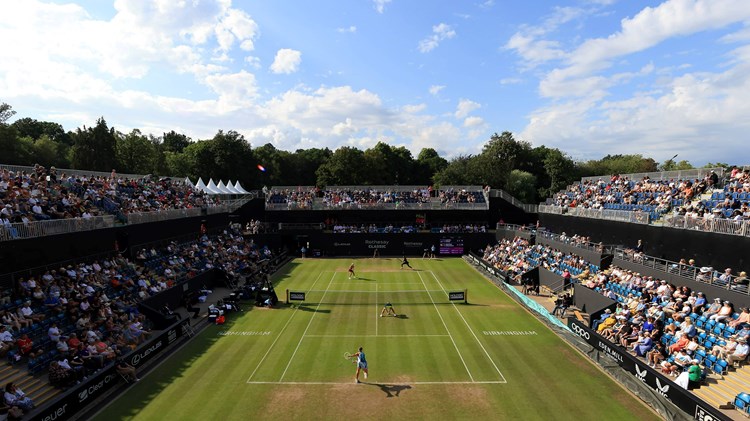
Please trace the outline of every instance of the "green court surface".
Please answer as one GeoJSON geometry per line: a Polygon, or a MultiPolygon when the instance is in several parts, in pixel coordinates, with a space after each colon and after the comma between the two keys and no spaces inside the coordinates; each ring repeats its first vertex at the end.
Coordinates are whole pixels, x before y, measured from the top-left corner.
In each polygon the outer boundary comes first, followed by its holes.
{"type": "Polygon", "coordinates": [[[400,269],[400,259],[311,259],[291,261],[276,277],[276,290],[283,301],[284,291],[306,292],[305,302],[271,309],[257,308],[230,316],[227,326],[211,326],[99,413],[96,419],[180,420],[229,419],[371,419],[387,417],[446,419],[659,419],[653,413],[462,260],[456,259],[412,260],[414,270],[400,269]],[[362,346],[369,364],[369,377],[360,376],[361,384],[355,384],[356,365],[343,355],[356,352],[362,346]],[[448,301],[448,292],[468,290],[468,303],[448,301]],[[392,303],[398,316],[380,317],[385,301],[392,303]],[[346,268],[354,261],[358,278],[348,279],[346,268]]]}

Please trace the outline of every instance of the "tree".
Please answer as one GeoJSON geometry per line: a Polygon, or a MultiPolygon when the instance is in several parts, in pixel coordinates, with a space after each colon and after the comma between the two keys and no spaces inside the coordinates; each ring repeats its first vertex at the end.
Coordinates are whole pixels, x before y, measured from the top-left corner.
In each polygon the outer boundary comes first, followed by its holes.
{"type": "Polygon", "coordinates": [[[51,140],[46,134],[42,134],[32,145],[32,155],[35,162],[46,167],[54,166],[63,167],[68,167],[67,163],[65,159],[68,147],[64,144],[59,144],[51,140]]]}
{"type": "Polygon", "coordinates": [[[412,179],[413,159],[409,150],[403,147],[395,148],[383,142],[378,142],[376,145],[364,151],[365,163],[367,169],[366,174],[365,183],[375,185],[387,185],[408,184],[412,179]]]}
{"type": "Polygon", "coordinates": [[[415,178],[417,184],[430,184],[434,183],[434,175],[448,166],[448,162],[445,158],[441,157],[435,149],[431,148],[423,148],[418,155],[414,168],[415,168],[415,178]]]}
{"type": "Polygon", "coordinates": [[[499,135],[495,133],[484,147],[476,163],[479,167],[481,176],[484,179],[483,184],[504,188],[511,170],[523,165],[527,163],[531,154],[531,148],[530,143],[522,141],[516,141],[511,133],[506,131],[499,135]]]}
{"type": "Polygon", "coordinates": [[[285,185],[300,186],[316,185],[317,181],[316,172],[318,168],[329,160],[333,153],[330,149],[326,148],[322,149],[316,148],[298,149],[292,154],[282,157],[287,161],[284,166],[285,170],[284,173],[285,185]]]}
{"type": "Polygon", "coordinates": [[[536,177],[532,174],[528,172],[514,169],[509,174],[506,190],[512,195],[524,203],[533,203],[537,202],[536,181],[536,177]]]}
{"type": "Polygon", "coordinates": [[[125,135],[120,135],[117,144],[117,153],[118,171],[123,173],[140,174],[149,174],[154,173],[154,165],[156,161],[156,148],[152,142],[137,129],[133,129],[131,132],[125,135]]]}
{"type": "Polygon", "coordinates": [[[694,168],[692,164],[686,160],[684,160],[677,162],[671,159],[668,159],[658,167],[659,171],[664,171],[687,170],[694,168]]]}
{"type": "Polygon", "coordinates": [[[599,160],[591,160],[581,165],[583,176],[594,175],[606,175],[652,172],[657,171],[658,167],[657,163],[651,158],[644,158],[641,154],[629,155],[621,155],[608,155],[599,160]]]}
{"type": "Polygon", "coordinates": [[[11,118],[12,116],[16,114],[16,113],[9,104],[5,103],[0,103],[0,125],[2,125],[6,124],[7,120],[11,118]]]}
{"type": "Polygon", "coordinates": [[[103,117],[97,119],[97,124],[93,127],[85,128],[78,128],[72,135],[74,143],[72,165],[77,169],[101,171],[107,172],[116,169],[117,157],[116,149],[117,139],[117,134],[114,128],[109,128],[103,117]]]}
{"type": "Polygon", "coordinates": [[[176,152],[181,152],[191,143],[191,139],[184,134],[177,133],[173,130],[163,134],[162,139],[162,144],[165,151],[176,152]]]}
{"type": "Polygon", "coordinates": [[[433,176],[436,186],[459,185],[464,185],[476,183],[472,177],[474,156],[470,155],[460,155],[449,162],[447,166],[433,176]]]}
{"type": "Polygon", "coordinates": [[[544,160],[544,168],[550,180],[549,187],[540,189],[540,195],[544,197],[550,196],[570,184],[577,177],[575,173],[575,165],[574,161],[558,149],[548,149],[548,153],[544,160]]]}
{"type": "Polygon", "coordinates": [[[343,185],[355,185],[362,184],[366,178],[365,158],[363,152],[356,148],[344,146],[337,149],[332,155],[329,160],[319,167],[316,173],[318,186],[343,185]]]}

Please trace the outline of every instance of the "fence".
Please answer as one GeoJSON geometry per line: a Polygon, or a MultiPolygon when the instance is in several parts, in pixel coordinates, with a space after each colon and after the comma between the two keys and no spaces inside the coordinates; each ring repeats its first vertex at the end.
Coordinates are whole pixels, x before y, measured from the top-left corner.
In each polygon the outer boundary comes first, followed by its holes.
{"type": "Polygon", "coordinates": [[[76,218],[56,220],[39,221],[35,221],[27,223],[13,223],[0,226],[0,241],[5,241],[26,239],[68,233],[101,229],[114,227],[114,216],[108,215],[88,218],[76,218]]]}
{"type": "Polygon", "coordinates": [[[543,230],[537,230],[537,237],[546,238],[579,248],[605,254],[613,254],[617,246],[613,245],[605,245],[601,243],[596,243],[588,241],[583,241],[578,238],[574,238],[569,236],[555,233],[543,230]]]}
{"type": "MultiPolygon", "coordinates": [[[[725,169],[721,166],[716,168],[705,168],[685,170],[640,173],[622,174],[619,176],[630,178],[628,179],[637,181],[647,177],[652,180],[670,180],[674,179],[691,180],[699,178],[703,178],[708,175],[711,171],[715,171],[717,175],[721,178],[723,177],[725,169]]],[[[590,176],[581,178],[581,182],[595,182],[600,179],[605,178],[609,178],[609,176],[590,176]]]]}
{"type": "Polygon", "coordinates": [[[174,219],[201,216],[203,212],[202,208],[191,208],[187,209],[175,209],[146,212],[142,212],[130,213],[126,215],[127,223],[130,224],[137,224],[154,222],[174,219]]]}
{"type": "Polygon", "coordinates": [[[499,197],[503,199],[527,213],[538,213],[538,205],[534,204],[526,204],[515,198],[515,197],[501,189],[493,189],[489,192],[491,197],[499,197]]]}
{"type": "Polygon", "coordinates": [[[700,268],[687,264],[654,257],[637,253],[633,250],[621,248],[616,248],[614,254],[616,258],[638,264],[646,267],[655,269],[677,275],[693,281],[700,282],[733,291],[748,294],[748,289],[747,278],[740,278],[734,275],[729,276],[728,280],[719,279],[720,273],[712,269],[702,273],[700,268]]]}
{"type": "MultiPolygon", "coordinates": [[[[110,177],[112,172],[107,172],[72,169],[65,169],[59,168],[55,170],[59,178],[63,174],[70,175],[85,176],[110,177]]],[[[30,166],[24,166],[0,164],[0,170],[5,169],[15,172],[35,173],[34,167],[30,166]]],[[[136,179],[145,177],[148,175],[132,174],[125,174],[117,173],[118,177],[133,179],[136,179]]]]}
{"type": "Polygon", "coordinates": [[[538,210],[540,213],[563,214],[574,216],[617,221],[644,224],[648,224],[650,219],[649,214],[636,211],[627,211],[600,209],[562,207],[553,205],[544,205],[540,204],[538,210]]]}
{"type": "Polygon", "coordinates": [[[269,211],[288,211],[311,210],[449,210],[484,210],[488,209],[488,203],[442,203],[438,201],[422,202],[398,202],[378,203],[342,202],[335,204],[326,203],[319,200],[314,201],[279,203],[265,203],[265,209],[269,211]]]}
{"type": "Polygon", "coordinates": [[[672,228],[696,230],[700,231],[741,236],[750,236],[750,221],[746,220],[718,219],[708,219],[697,217],[689,217],[677,215],[663,217],[663,226],[672,228]]]}

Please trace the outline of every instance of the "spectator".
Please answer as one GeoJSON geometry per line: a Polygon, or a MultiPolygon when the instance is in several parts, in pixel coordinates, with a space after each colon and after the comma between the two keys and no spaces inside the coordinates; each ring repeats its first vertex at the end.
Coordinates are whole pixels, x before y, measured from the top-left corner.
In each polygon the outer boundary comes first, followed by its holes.
{"type": "Polygon", "coordinates": [[[12,382],[6,384],[4,396],[5,403],[9,406],[17,406],[25,412],[27,412],[34,408],[34,403],[30,398],[26,397],[23,391],[15,386],[12,382]]]}
{"type": "Polygon", "coordinates": [[[125,379],[126,382],[136,382],[140,380],[136,374],[136,369],[132,366],[123,360],[121,359],[116,362],[115,370],[125,379]]]}
{"type": "Polygon", "coordinates": [[[668,358],[668,353],[665,345],[660,342],[655,342],[655,344],[651,351],[648,352],[646,356],[647,361],[650,367],[655,368],[660,365],[660,363],[668,358]]]}
{"type": "Polygon", "coordinates": [[[653,348],[653,342],[650,336],[650,332],[643,332],[639,334],[638,341],[634,343],[633,348],[633,352],[638,356],[645,357],[649,351],[653,348]]]}
{"type": "Polygon", "coordinates": [[[741,308],[741,312],[738,318],[732,320],[727,323],[727,325],[735,329],[744,324],[750,323],[750,310],[746,307],[741,308]]]}
{"type": "Polygon", "coordinates": [[[25,333],[17,340],[17,344],[19,352],[16,356],[17,360],[23,357],[35,358],[44,352],[41,350],[34,351],[33,348],[34,342],[25,333]]]}
{"type": "Polygon", "coordinates": [[[59,361],[52,361],[50,365],[48,374],[50,383],[55,386],[66,388],[77,382],[76,378],[72,370],[73,369],[67,369],[60,365],[59,361]]]}
{"type": "Polygon", "coordinates": [[[747,338],[743,337],[738,339],[738,344],[733,352],[727,356],[727,361],[729,364],[740,363],[746,360],[750,349],[747,343],[747,338]]]}
{"type": "Polygon", "coordinates": [[[699,387],[702,380],[702,370],[697,359],[693,359],[689,368],[688,369],[689,380],[688,385],[688,391],[699,387]]]}
{"type": "Polygon", "coordinates": [[[729,301],[725,301],[719,311],[719,312],[710,316],[709,319],[717,322],[722,322],[728,318],[731,317],[734,312],[733,306],[729,301]]]}

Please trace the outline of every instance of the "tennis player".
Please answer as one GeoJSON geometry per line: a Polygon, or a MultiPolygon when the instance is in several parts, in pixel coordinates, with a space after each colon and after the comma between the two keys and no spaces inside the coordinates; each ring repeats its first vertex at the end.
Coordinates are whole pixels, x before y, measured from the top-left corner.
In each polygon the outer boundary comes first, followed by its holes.
{"type": "Polygon", "coordinates": [[[355,278],[356,280],[356,275],[354,269],[355,265],[353,262],[348,269],[348,278],[350,279],[355,278]]]}
{"type": "Polygon", "coordinates": [[[413,269],[410,265],[408,260],[407,259],[405,255],[404,254],[403,259],[400,268],[401,269],[403,269],[404,266],[406,266],[409,268],[413,270],[413,269]]]}
{"type": "Polygon", "coordinates": [[[386,302],[382,310],[381,309],[380,317],[383,317],[384,315],[389,316],[387,315],[397,316],[397,315],[391,303],[390,302],[386,302]]]}
{"type": "Polygon", "coordinates": [[[352,356],[357,358],[357,367],[355,379],[355,383],[360,383],[359,379],[360,371],[363,371],[365,380],[367,379],[368,375],[368,365],[366,359],[365,354],[362,347],[360,347],[357,353],[352,356]]]}

